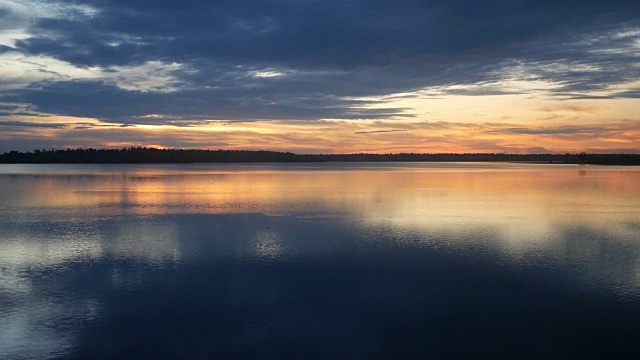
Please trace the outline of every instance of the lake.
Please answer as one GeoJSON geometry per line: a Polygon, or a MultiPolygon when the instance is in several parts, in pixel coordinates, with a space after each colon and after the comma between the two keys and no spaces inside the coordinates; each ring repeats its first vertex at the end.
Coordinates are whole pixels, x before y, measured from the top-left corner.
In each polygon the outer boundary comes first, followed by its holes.
{"type": "Polygon", "coordinates": [[[77,165],[0,165],[0,359],[87,358],[255,358],[278,359],[305,358],[340,359],[407,358],[542,358],[547,359],[636,357],[640,348],[640,168],[547,164],[469,163],[311,163],[303,164],[77,165]]]}

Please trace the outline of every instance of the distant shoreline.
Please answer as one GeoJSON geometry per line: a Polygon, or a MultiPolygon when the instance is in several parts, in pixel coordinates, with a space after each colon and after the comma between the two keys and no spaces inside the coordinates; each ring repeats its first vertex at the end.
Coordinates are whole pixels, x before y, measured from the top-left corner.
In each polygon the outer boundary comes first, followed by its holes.
{"type": "Polygon", "coordinates": [[[298,154],[287,152],[243,150],[196,150],[162,149],[138,147],[119,149],[91,149],[41,150],[22,152],[13,151],[0,154],[0,164],[51,164],[56,163],[129,164],[196,163],[278,163],[288,162],[292,163],[311,162],[510,162],[556,164],[636,165],[640,165],[640,154],[588,154],[584,153],[574,154],[512,154],[480,153],[438,153],[434,154],[422,153],[374,154],[363,153],[353,154],[298,154]]]}

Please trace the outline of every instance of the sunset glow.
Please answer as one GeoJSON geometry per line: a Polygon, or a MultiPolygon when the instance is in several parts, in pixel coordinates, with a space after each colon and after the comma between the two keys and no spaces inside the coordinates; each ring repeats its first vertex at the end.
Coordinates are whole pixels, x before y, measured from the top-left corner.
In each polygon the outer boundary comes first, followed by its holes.
{"type": "Polygon", "coordinates": [[[446,4],[388,2],[345,2],[315,1],[308,4],[266,2],[249,6],[200,2],[147,6],[142,2],[53,2],[1,0],[0,11],[0,151],[87,147],[102,148],[137,146],[177,148],[276,150],[301,153],[492,152],[503,153],[640,152],[640,25],[637,6],[608,6],[605,2],[573,5],[499,3],[469,12],[465,1],[446,4]],[[135,19],[145,18],[143,27],[133,25],[135,19]]]}

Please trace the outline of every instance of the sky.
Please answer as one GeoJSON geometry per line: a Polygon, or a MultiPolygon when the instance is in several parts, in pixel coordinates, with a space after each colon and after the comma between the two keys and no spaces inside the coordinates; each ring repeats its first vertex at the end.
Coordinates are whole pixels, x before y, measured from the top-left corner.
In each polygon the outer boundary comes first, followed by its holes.
{"type": "Polygon", "coordinates": [[[399,152],[532,153],[640,153],[640,3],[636,0],[361,0],[178,0],[0,0],[0,152],[71,147],[116,148],[135,146],[167,148],[258,149],[307,153],[395,153],[399,152]]]}

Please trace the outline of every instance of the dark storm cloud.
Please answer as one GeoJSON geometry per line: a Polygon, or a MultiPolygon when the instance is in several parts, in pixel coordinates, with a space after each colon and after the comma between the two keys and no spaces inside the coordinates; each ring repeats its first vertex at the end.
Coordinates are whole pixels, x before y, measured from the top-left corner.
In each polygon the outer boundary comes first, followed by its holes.
{"type": "Polygon", "coordinates": [[[120,0],[73,1],[92,6],[100,10],[95,17],[75,19],[45,19],[36,24],[36,37],[20,42],[20,47],[32,53],[46,53],[74,63],[86,65],[106,65],[135,63],[151,59],[186,62],[199,58],[213,59],[235,63],[249,63],[325,69],[331,67],[345,68],[394,65],[399,63],[421,61],[435,62],[464,61],[466,56],[476,58],[496,56],[496,50],[509,57],[527,51],[525,44],[565,35],[578,35],[612,28],[626,22],[637,23],[640,9],[636,1],[502,1],[482,2],[467,0],[452,1],[394,0],[255,1],[241,0],[211,2],[199,0],[174,1],[120,0]]]}
{"type": "MultiPolygon", "coordinates": [[[[98,66],[112,72],[119,66],[137,66],[152,61],[183,64],[183,69],[172,72],[177,91],[161,93],[132,91],[101,82],[71,81],[37,84],[4,96],[12,101],[34,104],[39,111],[76,116],[95,117],[114,122],[163,122],[163,118],[145,118],[149,114],[160,114],[171,118],[248,120],[255,119],[388,118],[408,113],[406,109],[389,108],[363,109],[368,103],[344,98],[382,95],[411,91],[427,87],[500,82],[513,64],[527,64],[531,79],[556,81],[560,86],[553,90],[557,96],[589,96],[583,92],[599,90],[640,77],[637,65],[640,58],[637,51],[627,51],[639,35],[619,36],[614,34],[640,25],[640,7],[636,1],[595,1],[507,0],[487,2],[464,0],[368,0],[269,0],[265,1],[231,0],[216,1],[72,0],[64,4],[88,5],[96,9],[97,13],[86,16],[40,18],[30,28],[31,38],[16,41],[15,49],[26,54],[49,56],[81,67],[98,66]],[[261,78],[250,74],[264,70],[283,73],[279,76],[261,78]],[[549,67],[555,62],[566,64],[572,71],[549,67]]],[[[480,89],[445,89],[441,94],[470,95],[508,94],[514,92],[494,86],[480,89]]],[[[637,91],[622,91],[617,97],[637,97],[637,91]]]]}

